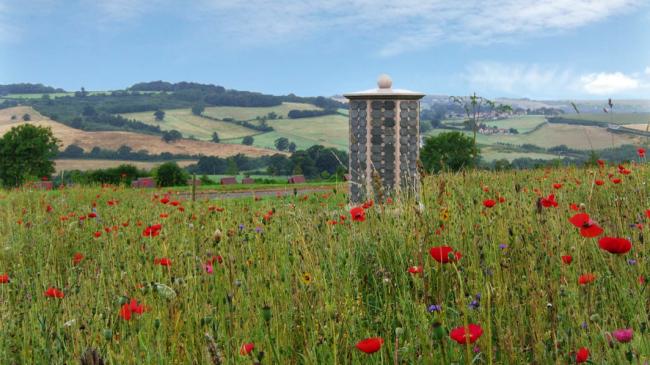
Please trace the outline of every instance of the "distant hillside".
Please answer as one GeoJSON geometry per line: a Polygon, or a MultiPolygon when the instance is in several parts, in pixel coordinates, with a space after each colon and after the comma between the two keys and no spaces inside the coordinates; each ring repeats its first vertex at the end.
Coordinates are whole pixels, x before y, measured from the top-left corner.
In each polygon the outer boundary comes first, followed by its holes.
{"type": "Polygon", "coordinates": [[[73,143],[88,152],[95,147],[111,150],[116,150],[124,145],[131,147],[135,151],[145,149],[151,154],[159,154],[166,152],[177,155],[197,155],[202,154],[208,156],[226,157],[235,155],[240,153],[249,156],[257,156],[272,155],[279,152],[272,150],[251,146],[231,144],[218,144],[210,142],[185,139],[170,143],[166,143],[158,136],[122,131],[110,131],[90,132],[69,127],[46,118],[32,108],[24,107],[9,108],[0,110],[0,136],[5,133],[13,127],[25,123],[29,123],[52,128],[55,136],[61,140],[61,150],[73,143]],[[32,121],[26,122],[21,119],[24,114],[29,114],[32,121]]]}
{"type": "Polygon", "coordinates": [[[65,90],[58,88],[54,88],[49,86],[45,86],[41,84],[21,83],[17,84],[0,85],[0,96],[4,95],[13,94],[32,94],[55,93],[64,93],[65,90]]]}

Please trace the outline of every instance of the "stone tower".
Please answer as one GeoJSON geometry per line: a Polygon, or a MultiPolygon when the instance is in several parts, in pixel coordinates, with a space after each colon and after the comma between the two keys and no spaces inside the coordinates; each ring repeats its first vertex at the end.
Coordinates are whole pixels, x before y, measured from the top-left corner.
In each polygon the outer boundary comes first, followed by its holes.
{"type": "Polygon", "coordinates": [[[419,101],[425,94],[406,90],[392,89],[392,81],[388,75],[381,75],[378,80],[378,88],[344,95],[349,101],[349,135],[351,188],[350,199],[352,203],[358,203],[377,196],[380,192],[375,189],[380,188],[383,196],[391,196],[396,190],[407,191],[414,191],[418,180],[416,163],[419,156],[419,101]]]}

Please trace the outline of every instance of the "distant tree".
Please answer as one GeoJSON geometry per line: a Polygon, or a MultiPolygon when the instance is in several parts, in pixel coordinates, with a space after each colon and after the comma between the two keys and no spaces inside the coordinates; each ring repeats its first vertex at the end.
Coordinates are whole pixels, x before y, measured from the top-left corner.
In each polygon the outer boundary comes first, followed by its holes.
{"type": "Polygon", "coordinates": [[[292,153],[294,153],[296,151],[297,147],[295,143],[294,142],[290,142],[288,147],[288,151],[292,153]]]}
{"type": "Polygon", "coordinates": [[[31,115],[27,113],[25,114],[24,114],[22,118],[24,122],[25,121],[31,121],[31,115]]]}
{"type": "Polygon", "coordinates": [[[27,124],[23,124],[9,130],[0,140],[0,179],[4,186],[19,186],[29,177],[37,177],[50,176],[54,171],[54,164],[52,160],[56,155],[58,150],[57,145],[58,141],[54,136],[51,129],[27,124]]]}
{"type": "Polygon", "coordinates": [[[17,116],[16,115],[12,115],[11,118],[11,120],[16,120],[17,118],[17,116]]]}
{"type": "Polygon", "coordinates": [[[217,132],[213,132],[211,139],[213,141],[211,142],[218,143],[220,142],[220,140],[219,136],[217,132]]]}
{"type": "Polygon", "coordinates": [[[84,153],[84,150],[80,147],[74,144],[69,144],[65,149],[60,155],[60,156],[69,158],[82,157],[84,153]]]}
{"type": "Polygon", "coordinates": [[[455,131],[438,134],[435,136],[430,136],[425,140],[425,144],[420,153],[421,160],[426,170],[436,172],[447,169],[453,171],[457,171],[463,168],[470,168],[474,167],[478,160],[479,150],[475,147],[472,139],[461,132],[455,131]]]}
{"type": "Polygon", "coordinates": [[[183,169],[178,166],[176,162],[166,162],[157,167],[154,174],[157,185],[163,187],[175,186],[179,186],[186,185],[188,175],[183,169]]]}
{"type": "Polygon", "coordinates": [[[172,130],[168,131],[164,131],[162,136],[162,140],[168,143],[178,140],[182,139],[182,135],[179,131],[175,130],[172,130]]]}
{"type": "Polygon", "coordinates": [[[511,169],[511,165],[509,161],[506,159],[499,159],[494,162],[494,169],[497,171],[503,171],[511,169]]]}
{"type": "Polygon", "coordinates": [[[123,145],[119,147],[116,152],[118,157],[123,159],[128,160],[132,152],[132,148],[126,145],[123,145]]]}
{"type": "Polygon", "coordinates": [[[254,142],[254,138],[251,136],[245,136],[242,141],[242,144],[247,145],[252,145],[254,142]]]}
{"type": "Polygon", "coordinates": [[[274,144],[277,150],[282,151],[284,151],[288,149],[289,145],[289,140],[285,137],[280,137],[274,141],[274,144]]]}
{"type": "Polygon", "coordinates": [[[155,118],[157,121],[161,121],[164,120],[165,114],[165,112],[161,110],[156,110],[154,113],[155,118]]]}
{"type": "Polygon", "coordinates": [[[273,112],[269,112],[267,115],[267,117],[269,120],[273,120],[278,119],[278,117],[277,113],[273,112]]]}
{"type": "Polygon", "coordinates": [[[196,104],[198,105],[194,105],[191,110],[193,115],[199,116],[204,112],[205,108],[205,106],[200,104],[196,104]]]}
{"type": "Polygon", "coordinates": [[[92,117],[97,116],[98,113],[97,112],[93,106],[88,105],[86,106],[85,106],[83,110],[82,115],[86,117],[92,117]]]}
{"type": "Polygon", "coordinates": [[[233,158],[228,158],[227,160],[228,166],[226,172],[226,174],[231,175],[236,175],[239,173],[239,169],[237,164],[233,158]]]}

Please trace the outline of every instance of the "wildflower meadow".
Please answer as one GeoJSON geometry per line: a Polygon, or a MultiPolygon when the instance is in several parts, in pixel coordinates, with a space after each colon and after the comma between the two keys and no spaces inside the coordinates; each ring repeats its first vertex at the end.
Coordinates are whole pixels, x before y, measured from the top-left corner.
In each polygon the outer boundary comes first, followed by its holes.
{"type": "Polygon", "coordinates": [[[119,186],[61,188],[50,192],[26,189],[0,191],[0,364],[576,364],[647,364],[650,360],[649,293],[650,171],[643,159],[623,166],[601,161],[595,166],[499,172],[472,171],[424,176],[418,202],[414,197],[398,196],[349,206],[346,184],[333,185],[330,191],[277,197],[190,201],[170,189],[135,189],[119,186]]]}

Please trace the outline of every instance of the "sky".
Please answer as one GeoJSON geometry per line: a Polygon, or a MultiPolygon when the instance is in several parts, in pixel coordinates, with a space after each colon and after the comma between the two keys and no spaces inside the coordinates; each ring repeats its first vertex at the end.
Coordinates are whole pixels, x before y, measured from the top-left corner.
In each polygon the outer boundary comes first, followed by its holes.
{"type": "Polygon", "coordinates": [[[292,93],[303,96],[333,95],[373,88],[380,73],[390,74],[395,88],[415,90],[429,94],[464,95],[474,92],[487,97],[526,97],[536,99],[563,99],[650,98],[650,0],[304,0],[0,0],[0,84],[23,82],[41,83],[70,90],[106,90],[123,89],[137,82],[159,80],[210,83],[233,89],[256,91],[278,95],[292,93]]]}

